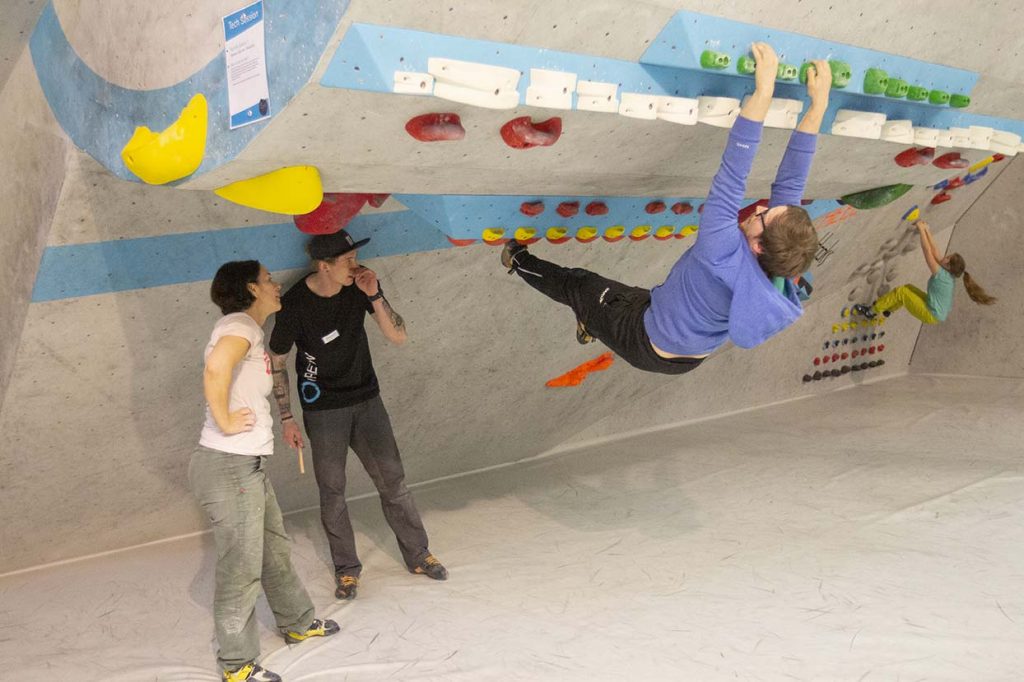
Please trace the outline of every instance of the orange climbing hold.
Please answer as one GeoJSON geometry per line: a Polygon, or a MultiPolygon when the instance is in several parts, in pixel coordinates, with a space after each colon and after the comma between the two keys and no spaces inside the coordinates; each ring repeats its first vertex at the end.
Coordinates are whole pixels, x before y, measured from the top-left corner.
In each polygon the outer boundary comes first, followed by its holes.
{"type": "Polygon", "coordinates": [[[412,118],[406,123],[405,128],[409,135],[418,140],[425,142],[462,140],[465,136],[465,130],[461,124],[460,115],[453,113],[429,113],[412,118]]]}
{"type": "Polygon", "coordinates": [[[539,215],[544,212],[545,208],[543,201],[534,201],[532,202],[522,202],[520,208],[520,212],[528,216],[534,216],[539,215]]]}
{"type": "Polygon", "coordinates": [[[556,209],[556,211],[560,216],[568,218],[577,215],[579,211],[579,201],[573,201],[571,202],[561,202],[556,209]]]}
{"type": "Polygon", "coordinates": [[[677,202],[671,206],[671,210],[674,214],[679,215],[689,214],[693,209],[692,205],[687,202],[677,202]]]}
{"type": "Polygon", "coordinates": [[[604,202],[595,201],[588,204],[585,209],[586,214],[592,216],[605,215],[610,211],[604,202]]]}
{"type": "Polygon", "coordinates": [[[602,371],[611,367],[614,361],[614,355],[610,352],[606,352],[599,356],[584,363],[564,374],[546,382],[546,387],[568,387],[577,386],[582,383],[590,372],[602,371]]]}
{"type": "Polygon", "coordinates": [[[518,149],[527,149],[539,146],[550,146],[557,142],[562,132],[562,120],[558,116],[539,123],[534,123],[529,116],[512,119],[502,126],[500,133],[502,138],[508,146],[518,149]]]}
{"type": "Polygon", "coordinates": [[[645,212],[652,215],[664,212],[666,209],[666,204],[662,201],[652,201],[647,204],[645,208],[645,212]]]}

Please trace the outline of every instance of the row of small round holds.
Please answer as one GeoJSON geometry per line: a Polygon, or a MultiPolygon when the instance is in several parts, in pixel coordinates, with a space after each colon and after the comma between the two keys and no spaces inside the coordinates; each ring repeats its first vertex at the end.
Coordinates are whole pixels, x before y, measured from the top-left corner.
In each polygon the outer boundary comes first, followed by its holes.
{"type": "Polygon", "coordinates": [[[879,359],[852,365],[847,365],[829,370],[816,371],[812,374],[805,374],[802,379],[805,383],[818,380],[837,377],[853,372],[863,371],[869,369],[884,365],[886,361],[879,359]]]}
{"type": "Polygon", "coordinates": [[[877,317],[870,320],[864,319],[866,320],[832,324],[832,331],[833,334],[847,331],[861,327],[878,326],[882,326],[887,318],[883,317],[877,317]]]}
{"type": "Polygon", "coordinates": [[[853,345],[859,342],[864,343],[878,339],[884,336],[886,332],[884,330],[876,333],[865,334],[859,337],[856,336],[842,339],[836,339],[829,341],[825,341],[822,349],[827,351],[830,347],[835,348],[841,345],[853,345]]]}
{"type": "Polygon", "coordinates": [[[877,346],[871,346],[867,348],[859,350],[853,350],[849,352],[833,353],[831,356],[825,355],[813,358],[813,364],[817,366],[831,362],[834,363],[848,358],[855,359],[859,356],[872,355],[883,352],[885,348],[884,343],[877,346]]]}
{"type": "MultiPolygon", "coordinates": [[[[574,238],[583,243],[591,242],[601,236],[605,241],[614,242],[627,238],[633,241],[640,241],[652,236],[657,240],[679,239],[687,237],[699,231],[697,225],[688,225],[680,227],[665,225],[655,228],[649,225],[641,225],[629,230],[623,225],[616,225],[608,228],[601,232],[596,226],[581,226],[573,236],[566,227],[551,227],[546,230],[543,238],[552,243],[564,243],[574,238]]],[[[510,238],[504,228],[485,228],[481,238],[485,243],[496,245],[502,244],[510,238]]],[[[538,230],[531,227],[520,227],[514,231],[511,237],[522,243],[538,242],[542,237],[538,236],[538,230]]]]}

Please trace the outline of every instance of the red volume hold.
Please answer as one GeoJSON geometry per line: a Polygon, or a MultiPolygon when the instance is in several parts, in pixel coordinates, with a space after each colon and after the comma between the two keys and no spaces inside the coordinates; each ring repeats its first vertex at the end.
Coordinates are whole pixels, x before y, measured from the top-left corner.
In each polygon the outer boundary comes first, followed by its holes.
{"type": "Polygon", "coordinates": [[[558,116],[539,123],[533,123],[529,115],[510,120],[502,126],[500,133],[502,138],[508,146],[518,149],[527,149],[539,146],[550,146],[557,142],[562,132],[562,120],[558,116]]]}
{"type": "Polygon", "coordinates": [[[968,159],[962,158],[959,152],[950,152],[937,158],[932,162],[936,167],[944,169],[960,169],[968,167],[970,163],[968,159]]]}
{"type": "Polygon", "coordinates": [[[294,216],[293,220],[297,228],[304,233],[313,235],[334,233],[343,228],[353,217],[359,213],[371,195],[360,193],[324,193],[324,197],[320,205],[310,213],[294,216]]]}
{"type": "Polygon", "coordinates": [[[573,201],[571,202],[561,202],[556,209],[556,212],[561,216],[567,218],[577,215],[579,211],[579,201],[573,201]]]}
{"type": "Polygon", "coordinates": [[[940,192],[934,196],[930,203],[936,205],[943,203],[952,199],[953,197],[945,192],[940,192]]]}
{"type": "Polygon", "coordinates": [[[912,147],[897,155],[894,159],[897,164],[902,167],[910,167],[918,165],[926,165],[933,162],[935,149],[926,147],[919,149],[912,147]]]}
{"type": "Polygon", "coordinates": [[[459,115],[452,113],[429,113],[412,118],[406,123],[405,128],[409,135],[418,140],[424,142],[462,140],[465,136],[465,130],[462,125],[459,115]]]}
{"type": "Polygon", "coordinates": [[[666,204],[662,201],[652,201],[647,204],[645,208],[645,212],[649,214],[658,214],[664,212],[666,209],[666,204]]]}
{"type": "Polygon", "coordinates": [[[595,201],[588,204],[585,209],[586,215],[596,216],[608,214],[609,210],[604,202],[595,201]]]}
{"type": "Polygon", "coordinates": [[[677,202],[672,205],[671,210],[674,214],[678,215],[689,214],[693,209],[692,205],[686,202],[677,202]]]}
{"type": "Polygon", "coordinates": [[[545,209],[543,201],[535,201],[533,202],[523,202],[520,207],[520,212],[528,216],[535,216],[541,214],[545,209]]]}

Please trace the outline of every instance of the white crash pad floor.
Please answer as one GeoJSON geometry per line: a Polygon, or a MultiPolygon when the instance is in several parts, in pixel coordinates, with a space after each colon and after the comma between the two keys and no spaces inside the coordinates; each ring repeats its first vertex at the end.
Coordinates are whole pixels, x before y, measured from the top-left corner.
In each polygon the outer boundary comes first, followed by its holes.
{"type": "MultiPolygon", "coordinates": [[[[332,638],[287,648],[275,634],[265,602],[259,608],[265,665],[289,680],[1019,680],[1024,640],[1024,381],[1004,379],[908,376],[748,413],[631,438],[415,488],[435,552],[452,571],[447,583],[407,574],[374,498],[351,504],[365,567],[359,595],[353,602],[335,602],[326,546],[316,510],[286,517],[294,542],[293,558],[321,614],[339,620],[344,632],[332,638]]],[[[202,535],[0,578],[0,678],[7,680],[216,680],[212,617],[212,538],[202,535]]]]}

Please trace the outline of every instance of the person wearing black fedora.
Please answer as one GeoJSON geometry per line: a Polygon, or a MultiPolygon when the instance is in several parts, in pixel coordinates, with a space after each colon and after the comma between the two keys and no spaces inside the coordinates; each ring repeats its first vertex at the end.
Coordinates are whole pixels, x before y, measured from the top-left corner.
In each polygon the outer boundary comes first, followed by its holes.
{"type": "Polygon", "coordinates": [[[287,356],[294,344],[297,348],[295,363],[304,427],[311,443],[314,471],[320,494],[321,518],[330,547],[335,574],[337,599],[355,598],[361,570],[345,496],[347,451],[351,446],[379,492],[384,515],[394,533],[408,570],[442,581],[448,578],[447,569],[429,552],[427,535],[410,491],[405,484],[403,467],[387,411],[381,398],[363,323],[368,312],[387,339],[400,346],[407,338],[404,320],[388,303],[374,271],[359,264],[356,251],[369,242],[369,238],[354,241],[344,229],[335,233],[313,237],[306,247],[316,270],[302,278],[282,298],[282,308],[277,314],[269,345],[275,398],[279,407],[285,443],[296,449],[305,443],[291,411],[287,356]]]}

